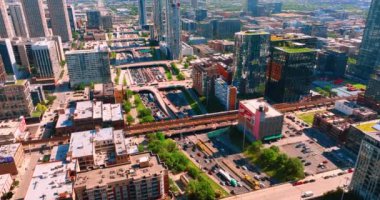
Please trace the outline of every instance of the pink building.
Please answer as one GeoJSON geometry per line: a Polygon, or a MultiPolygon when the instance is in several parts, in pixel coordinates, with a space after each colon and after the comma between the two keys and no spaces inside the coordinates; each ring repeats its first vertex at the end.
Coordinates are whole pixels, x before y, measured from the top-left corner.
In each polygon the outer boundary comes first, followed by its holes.
{"type": "Polygon", "coordinates": [[[247,100],[240,101],[239,106],[238,127],[252,140],[272,140],[277,139],[282,137],[283,114],[276,110],[263,99],[253,99],[247,100]]]}

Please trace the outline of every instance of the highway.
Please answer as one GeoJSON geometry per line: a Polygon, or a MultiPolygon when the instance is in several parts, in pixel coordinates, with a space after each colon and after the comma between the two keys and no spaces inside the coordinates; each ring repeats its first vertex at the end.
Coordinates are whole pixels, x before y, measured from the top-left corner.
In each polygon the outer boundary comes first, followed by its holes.
{"type": "Polygon", "coordinates": [[[336,170],[321,174],[317,177],[313,177],[317,182],[310,183],[294,186],[292,184],[288,183],[283,184],[265,189],[260,190],[247,193],[226,198],[223,200],[250,200],[254,199],[263,200],[287,200],[308,199],[300,197],[304,192],[308,191],[312,191],[314,193],[314,197],[320,196],[329,191],[334,190],[338,187],[342,187],[348,183],[352,177],[352,173],[327,179],[321,177],[328,174],[337,174],[340,170],[336,170]]]}

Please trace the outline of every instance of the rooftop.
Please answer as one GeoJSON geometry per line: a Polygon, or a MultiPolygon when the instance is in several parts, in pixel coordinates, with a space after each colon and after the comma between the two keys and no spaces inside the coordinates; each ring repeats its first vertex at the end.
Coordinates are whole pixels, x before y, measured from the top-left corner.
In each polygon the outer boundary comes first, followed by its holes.
{"type": "Polygon", "coordinates": [[[3,185],[4,186],[7,182],[8,181],[13,178],[11,176],[8,172],[7,174],[4,174],[0,175],[0,188],[1,190],[3,185]]]}
{"type": "Polygon", "coordinates": [[[269,35],[269,33],[264,31],[258,30],[250,30],[246,31],[243,31],[235,33],[237,35],[269,35]]]}
{"type": "Polygon", "coordinates": [[[316,50],[304,47],[276,47],[276,49],[283,51],[287,53],[293,54],[298,53],[304,53],[315,52],[316,50]]]}
{"type": "Polygon", "coordinates": [[[162,174],[167,170],[160,162],[158,157],[149,153],[140,153],[142,154],[131,155],[131,162],[132,163],[113,167],[93,170],[79,173],[78,172],[76,181],[74,185],[75,188],[84,187],[89,188],[93,188],[99,186],[107,185],[109,183],[123,181],[127,179],[138,179],[144,177],[148,177],[152,176],[156,174],[162,174]],[[140,167],[139,164],[140,160],[144,162],[144,158],[149,160],[149,166],[144,168],[140,167]]]}
{"type": "MultiPolygon", "coordinates": [[[[1,145],[0,148],[0,158],[5,159],[9,158],[9,157],[13,158],[18,149],[21,145],[20,143],[15,143],[13,144],[1,145]]],[[[6,160],[5,162],[7,162],[6,160]]]]}
{"type": "Polygon", "coordinates": [[[69,152],[71,152],[72,158],[75,158],[87,156],[92,156],[93,154],[93,143],[92,143],[94,136],[96,132],[95,130],[91,130],[89,131],[75,132],[71,134],[69,152]]]}
{"type": "Polygon", "coordinates": [[[275,117],[284,115],[275,109],[269,104],[264,100],[261,98],[257,99],[246,100],[240,101],[240,104],[247,108],[249,110],[253,113],[254,113],[262,107],[262,109],[264,109],[266,118],[267,117],[275,117]]]}
{"type": "Polygon", "coordinates": [[[76,160],[69,163],[55,162],[40,164],[36,166],[25,197],[25,200],[33,200],[42,199],[40,200],[49,199],[57,199],[60,197],[71,197],[73,189],[71,177],[68,176],[68,171],[75,171],[76,160]]]}
{"type": "Polygon", "coordinates": [[[69,144],[63,144],[65,145],[54,146],[52,150],[51,151],[50,162],[57,161],[65,161],[66,159],[67,153],[69,149],[69,144]]]}
{"type": "Polygon", "coordinates": [[[373,121],[362,122],[355,124],[352,125],[361,131],[365,133],[369,133],[380,132],[380,130],[376,129],[378,127],[374,127],[378,124],[380,124],[380,120],[371,120],[373,121]]]}

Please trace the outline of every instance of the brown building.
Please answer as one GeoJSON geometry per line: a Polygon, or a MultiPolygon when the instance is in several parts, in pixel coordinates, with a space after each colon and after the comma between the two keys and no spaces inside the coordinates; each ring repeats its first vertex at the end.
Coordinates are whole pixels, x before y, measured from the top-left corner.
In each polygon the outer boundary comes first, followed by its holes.
{"type": "Polygon", "coordinates": [[[335,139],[340,142],[344,142],[347,138],[347,133],[351,123],[353,123],[348,119],[339,117],[334,114],[330,112],[326,111],[327,112],[319,113],[315,114],[313,124],[313,128],[315,128],[319,130],[324,133],[326,133],[331,136],[335,139]]]}
{"type": "Polygon", "coordinates": [[[124,120],[121,105],[119,104],[105,104],[99,101],[82,101],[76,103],[76,108],[69,108],[65,110],[60,111],[56,126],[56,134],[60,135],[65,134],[69,134],[75,132],[95,129],[95,127],[108,127],[112,126],[116,129],[122,129],[124,126],[124,120]]]}
{"type": "MultiPolygon", "coordinates": [[[[193,81],[193,88],[197,91],[199,95],[206,96],[214,94],[214,82],[216,78],[220,75],[221,69],[219,69],[232,64],[233,60],[231,56],[215,55],[207,58],[203,58],[190,62],[193,67],[192,73],[193,81]]],[[[229,74],[226,74],[228,79],[229,74]]]]}
{"type": "Polygon", "coordinates": [[[131,163],[127,164],[110,167],[83,172],[78,173],[74,187],[76,198],[85,200],[90,199],[137,199],[141,200],[158,199],[163,199],[167,196],[169,189],[169,184],[168,171],[164,165],[157,156],[150,153],[139,153],[131,156],[131,163]]]}
{"type": "Polygon", "coordinates": [[[24,153],[23,146],[19,143],[14,143],[16,144],[12,144],[4,145],[0,146],[0,174],[5,174],[9,173],[12,175],[17,175],[18,173],[18,167],[22,167],[21,166],[24,160],[24,153]]]}
{"type": "Polygon", "coordinates": [[[234,48],[234,43],[233,41],[223,40],[209,40],[208,42],[208,46],[216,51],[220,53],[229,53],[233,52],[234,48]]]}
{"type": "Polygon", "coordinates": [[[13,81],[8,81],[1,83],[0,81],[0,119],[18,118],[21,116],[30,117],[33,110],[33,105],[30,92],[30,85],[28,80],[15,80],[17,81],[11,80],[13,81]]]}
{"type": "Polygon", "coordinates": [[[102,84],[96,84],[94,85],[93,94],[93,100],[96,101],[101,101],[104,103],[115,103],[114,86],[112,82],[108,83],[102,84]]]}

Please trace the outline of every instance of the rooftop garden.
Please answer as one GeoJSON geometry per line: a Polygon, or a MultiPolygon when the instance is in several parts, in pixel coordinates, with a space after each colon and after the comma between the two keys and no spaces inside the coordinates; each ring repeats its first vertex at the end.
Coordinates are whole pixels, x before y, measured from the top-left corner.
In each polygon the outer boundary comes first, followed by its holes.
{"type": "Polygon", "coordinates": [[[281,51],[282,50],[287,53],[306,53],[316,51],[314,50],[309,48],[301,47],[281,47],[281,51]]]}

